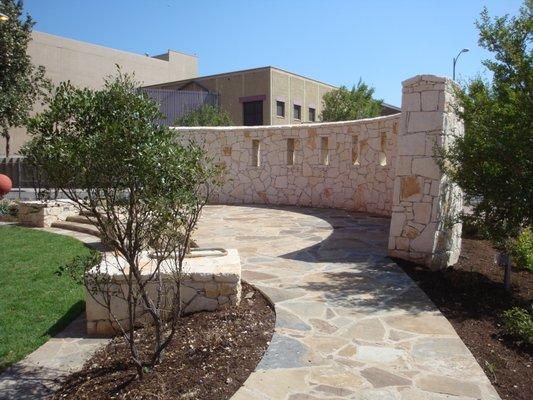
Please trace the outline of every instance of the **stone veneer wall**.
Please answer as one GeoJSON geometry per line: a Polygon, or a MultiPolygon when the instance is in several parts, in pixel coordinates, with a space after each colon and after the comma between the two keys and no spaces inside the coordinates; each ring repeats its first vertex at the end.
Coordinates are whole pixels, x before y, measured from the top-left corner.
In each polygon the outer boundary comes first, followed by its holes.
{"type": "MultiPolygon", "coordinates": [[[[184,271],[181,281],[181,300],[184,314],[189,314],[201,311],[212,311],[230,308],[239,305],[241,298],[241,266],[239,254],[236,249],[227,249],[227,255],[217,257],[209,256],[186,258],[184,262],[184,271]]],[[[105,295],[85,292],[86,308],[87,331],[89,335],[111,336],[121,331],[114,318],[118,320],[123,328],[128,326],[128,312],[127,303],[122,299],[128,288],[120,271],[109,264],[122,262],[109,255],[107,261],[103,261],[102,271],[108,273],[112,276],[112,280],[105,295]],[[104,301],[102,296],[109,296],[113,318],[109,313],[108,309],[102,305],[104,301]],[[113,291],[121,293],[123,297],[115,295],[113,291]]],[[[151,319],[147,313],[142,311],[142,307],[137,307],[139,324],[150,323],[151,319]]],[[[157,282],[150,282],[148,292],[154,301],[157,295],[157,282]]],[[[173,292],[169,290],[164,290],[165,295],[163,301],[169,304],[173,301],[173,292]]],[[[143,274],[148,274],[151,270],[148,265],[143,265],[143,274]]],[[[165,273],[163,273],[163,283],[168,282],[165,273]]],[[[171,279],[169,283],[171,289],[174,285],[171,279]]]]}
{"type": "Polygon", "coordinates": [[[454,138],[463,134],[463,123],[459,119],[455,111],[456,103],[451,80],[431,75],[420,75],[403,82],[402,109],[402,116],[400,132],[398,138],[398,152],[389,243],[389,255],[420,262],[435,269],[442,268],[456,263],[459,256],[461,241],[461,225],[457,217],[462,210],[462,194],[459,188],[451,183],[442,173],[434,157],[439,148],[447,148],[454,138]]]}
{"type": "Polygon", "coordinates": [[[36,201],[28,201],[20,202],[18,206],[18,220],[20,224],[37,227],[50,227],[52,223],[59,221],[65,221],[68,216],[76,215],[80,212],[73,202],[66,200],[53,200],[48,202],[36,201]]]}
{"type": "Polygon", "coordinates": [[[280,126],[244,127],[176,128],[180,133],[180,140],[188,141],[192,139],[204,146],[214,161],[227,167],[223,187],[212,198],[213,203],[234,204],[249,203],[340,208],[389,216],[391,212],[400,114],[389,116],[354,121],[280,126]],[[329,165],[323,165],[321,144],[327,136],[329,165]],[[288,165],[288,139],[294,139],[294,165],[288,165]],[[260,144],[259,166],[254,165],[253,140],[258,140],[260,144]]]}
{"type": "Polygon", "coordinates": [[[442,173],[435,160],[435,150],[445,148],[453,141],[455,136],[463,134],[463,125],[455,112],[455,100],[452,80],[431,75],[419,75],[403,82],[402,113],[390,116],[353,121],[285,126],[248,127],[176,128],[182,141],[194,140],[206,148],[210,157],[227,167],[226,182],[212,200],[217,203],[232,204],[246,203],[292,205],[339,208],[391,216],[391,227],[389,237],[389,255],[423,263],[433,268],[442,268],[457,262],[461,241],[461,226],[457,217],[462,209],[462,193],[442,173]],[[323,165],[321,145],[324,137],[328,138],[329,165],[323,165]],[[294,165],[287,165],[288,139],[294,139],[294,165]],[[260,164],[255,167],[253,141],[260,142],[260,164]],[[354,151],[353,138],[358,138],[354,151]]]}

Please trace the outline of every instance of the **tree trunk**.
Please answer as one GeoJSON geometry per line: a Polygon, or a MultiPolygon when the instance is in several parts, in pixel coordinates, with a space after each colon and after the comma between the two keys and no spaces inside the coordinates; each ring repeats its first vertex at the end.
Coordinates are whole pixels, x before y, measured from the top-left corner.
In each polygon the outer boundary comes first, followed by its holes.
{"type": "Polygon", "coordinates": [[[4,135],[6,143],[5,148],[5,153],[6,157],[9,157],[10,153],[10,134],[6,134],[4,135]]]}
{"type": "Polygon", "coordinates": [[[504,288],[508,293],[511,289],[511,265],[510,258],[508,254],[503,252],[499,252],[497,258],[498,256],[497,261],[498,265],[504,268],[504,288]]]}

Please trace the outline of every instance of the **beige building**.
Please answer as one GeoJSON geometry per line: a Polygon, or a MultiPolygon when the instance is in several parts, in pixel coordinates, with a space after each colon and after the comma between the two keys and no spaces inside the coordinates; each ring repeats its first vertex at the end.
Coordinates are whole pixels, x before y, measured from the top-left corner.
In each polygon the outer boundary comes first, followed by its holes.
{"type": "MultiPolygon", "coordinates": [[[[34,31],[28,47],[28,51],[34,65],[41,65],[45,67],[47,77],[55,84],[69,80],[76,86],[85,87],[96,89],[102,86],[105,77],[116,73],[116,64],[120,65],[123,72],[135,73],[136,79],[144,85],[195,77],[198,75],[198,57],[180,53],[170,50],[164,54],[152,57],[122,51],[92,44],[34,31]]],[[[11,138],[10,142],[11,154],[16,154],[28,137],[25,129],[20,128],[11,130],[11,138]]],[[[5,139],[0,137],[0,155],[5,154],[5,139]]],[[[35,111],[39,111],[40,107],[36,105],[35,111]]]]}
{"type": "MultiPolygon", "coordinates": [[[[221,108],[229,112],[234,125],[277,125],[298,124],[319,121],[319,117],[322,111],[322,99],[325,94],[337,87],[319,81],[270,66],[258,68],[231,72],[147,86],[146,88],[185,91],[203,91],[217,94],[219,98],[219,104],[221,108]]],[[[401,109],[383,103],[382,115],[389,115],[399,113],[401,109]]]]}
{"type": "MultiPolygon", "coordinates": [[[[229,113],[235,125],[279,125],[296,124],[318,121],[322,110],[322,99],[325,93],[335,89],[334,86],[270,66],[207,76],[198,77],[198,57],[169,50],[166,54],[154,56],[139,55],[92,44],[34,31],[27,50],[34,64],[45,66],[47,77],[55,84],[69,80],[76,86],[97,89],[102,87],[105,77],[116,73],[116,65],[120,65],[122,72],[134,73],[137,81],[146,88],[183,91],[179,103],[192,94],[196,96],[201,92],[215,93],[220,106],[229,113]]],[[[19,128],[11,130],[10,155],[16,154],[24,143],[29,139],[25,129],[19,128]]],[[[399,113],[399,108],[383,104],[382,115],[399,113]]],[[[6,144],[4,138],[0,136],[0,156],[5,155],[6,144]]],[[[40,104],[36,104],[34,112],[42,109],[40,104]]],[[[172,110],[176,112],[176,107],[171,105],[172,110]]]]}
{"type": "Polygon", "coordinates": [[[258,68],[213,75],[148,86],[150,88],[185,91],[206,91],[218,94],[220,107],[229,113],[235,125],[277,125],[294,124],[317,121],[321,111],[322,95],[336,88],[331,85],[285,71],[268,65],[267,67],[258,68]]]}

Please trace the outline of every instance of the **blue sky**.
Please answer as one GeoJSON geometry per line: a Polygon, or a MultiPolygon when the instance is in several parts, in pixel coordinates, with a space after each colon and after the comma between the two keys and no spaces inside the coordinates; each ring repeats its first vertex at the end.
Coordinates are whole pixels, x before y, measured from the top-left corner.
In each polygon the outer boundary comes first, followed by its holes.
{"type": "Polygon", "coordinates": [[[464,79],[486,72],[480,61],[490,55],[477,46],[477,32],[474,22],[485,5],[491,15],[516,14],[521,4],[520,0],[389,0],[358,1],[352,0],[224,0],[181,0],[25,0],[25,9],[37,20],[36,30],[136,53],[155,55],[170,49],[198,55],[200,75],[271,65],[336,85],[344,84],[350,86],[361,78],[376,89],[376,96],[394,105],[401,105],[401,81],[417,74],[424,73],[452,76],[452,59],[461,48],[471,48],[470,52],[462,55],[457,67],[458,79],[464,79]]]}

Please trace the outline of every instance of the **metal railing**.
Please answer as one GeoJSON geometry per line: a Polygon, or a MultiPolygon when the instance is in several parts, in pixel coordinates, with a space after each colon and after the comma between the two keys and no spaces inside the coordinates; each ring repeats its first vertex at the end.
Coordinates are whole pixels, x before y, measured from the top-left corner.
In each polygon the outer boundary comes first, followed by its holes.
{"type": "Polygon", "coordinates": [[[140,89],[160,105],[160,111],[166,118],[155,121],[160,125],[172,126],[177,119],[205,105],[210,105],[215,106],[219,105],[219,95],[216,93],[201,91],[186,91],[162,89],[144,88],[140,89]]]}

